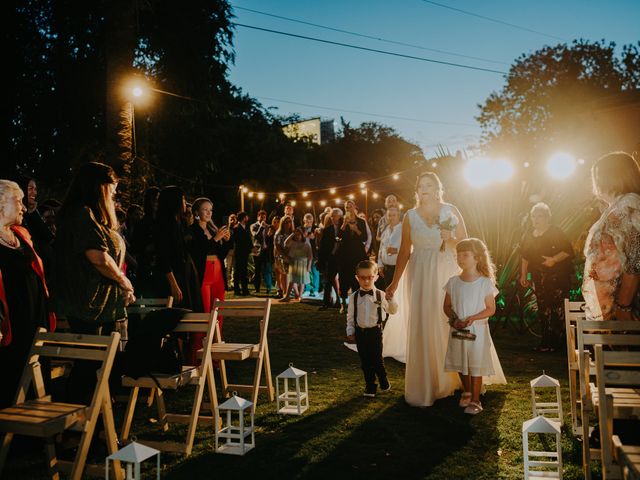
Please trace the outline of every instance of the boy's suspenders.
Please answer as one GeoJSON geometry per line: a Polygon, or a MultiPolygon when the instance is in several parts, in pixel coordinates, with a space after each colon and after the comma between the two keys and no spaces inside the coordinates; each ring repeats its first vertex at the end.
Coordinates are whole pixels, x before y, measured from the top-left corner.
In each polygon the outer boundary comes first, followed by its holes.
{"type": "MultiPolygon", "coordinates": [[[[385,312],[386,315],[384,321],[382,318],[382,306],[381,308],[382,300],[381,291],[376,288],[376,300],[378,303],[377,307],[378,319],[377,325],[383,330],[389,316],[389,312],[385,312]]],[[[354,311],[354,323],[357,328],[358,326],[357,320],[358,318],[358,301],[359,289],[353,293],[354,311]]]]}

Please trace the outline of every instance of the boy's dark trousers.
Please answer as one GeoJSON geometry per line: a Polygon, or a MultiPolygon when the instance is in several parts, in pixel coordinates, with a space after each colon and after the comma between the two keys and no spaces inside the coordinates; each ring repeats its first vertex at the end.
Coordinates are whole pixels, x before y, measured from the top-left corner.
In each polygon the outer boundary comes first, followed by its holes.
{"type": "Polygon", "coordinates": [[[388,387],[388,381],[382,354],[383,347],[382,336],[382,329],[379,325],[371,328],[364,328],[356,327],[355,332],[356,342],[361,362],[361,367],[363,371],[365,380],[367,393],[376,393],[376,375],[382,389],[388,387]]]}

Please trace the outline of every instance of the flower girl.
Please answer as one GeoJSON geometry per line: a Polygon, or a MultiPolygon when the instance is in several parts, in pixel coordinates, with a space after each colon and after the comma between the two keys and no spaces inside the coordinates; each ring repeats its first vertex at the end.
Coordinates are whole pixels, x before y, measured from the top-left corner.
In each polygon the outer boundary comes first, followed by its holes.
{"type": "Polygon", "coordinates": [[[463,270],[459,275],[451,277],[444,287],[446,294],[444,302],[444,310],[450,321],[451,329],[445,362],[445,370],[459,372],[464,389],[459,403],[465,413],[475,415],[482,411],[480,396],[482,388],[483,376],[491,376],[501,369],[491,338],[488,320],[496,311],[495,297],[498,293],[495,283],[495,274],[486,245],[480,239],[469,238],[459,242],[456,246],[458,266],[463,270]]]}

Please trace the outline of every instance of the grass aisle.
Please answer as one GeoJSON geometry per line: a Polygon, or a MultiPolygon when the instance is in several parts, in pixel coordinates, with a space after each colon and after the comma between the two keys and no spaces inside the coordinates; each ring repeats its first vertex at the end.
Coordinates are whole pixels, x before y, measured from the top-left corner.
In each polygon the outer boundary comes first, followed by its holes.
{"type": "MultiPolygon", "coordinates": [[[[531,416],[529,381],[545,371],[562,382],[565,399],[564,411],[569,412],[565,355],[561,353],[544,354],[531,351],[536,340],[512,327],[492,325],[496,346],[509,384],[490,387],[483,399],[484,412],[476,416],[465,415],[457,405],[457,396],[440,400],[431,408],[414,408],[406,406],[403,399],[404,381],[404,365],[393,360],[386,360],[392,391],[371,399],[362,398],[363,382],[357,354],[343,347],[345,318],[334,310],[319,312],[314,305],[304,304],[275,304],[272,310],[269,339],[274,378],[292,363],[309,374],[310,408],[302,417],[286,417],[275,414],[275,403],[267,403],[262,397],[256,412],[256,448],[243,457],[214,454],[212,429],[202,428],[198,431],[193,455],[187,459],[163,454],[162,479],[241,478],[464,479],[519,479],[523,478],[521,424],[531,416]]],[[[580,446],[564,428],[563,439],[564,479],[580,478],[580,446]]],[[[30,452],[30,458],[15,459],[13,472],[24,478],[40,478],[44,473],[40,453],[30,452]]],[[[148,438],[154,427],[147,419],[156,415],[155,409],[147,409],[140,405],[136,412],[135,435],[148,438]]],[[[245,324],[229,320],[224,323],[224,333],[230,341],[251,337],[252,333],[245,324]]],[[[236,363],[229,363],[229,379],[249,380],[253,369],[236,363]]],[[[167,392],[167,404],[183,403],[188,410],[183,393],[167,392]]],[[[121,425],[123,404],[115,407],[117,428],[121,425]]],[[[175,427],[176,433],[183,435],[183,427],[175,427]]]]}

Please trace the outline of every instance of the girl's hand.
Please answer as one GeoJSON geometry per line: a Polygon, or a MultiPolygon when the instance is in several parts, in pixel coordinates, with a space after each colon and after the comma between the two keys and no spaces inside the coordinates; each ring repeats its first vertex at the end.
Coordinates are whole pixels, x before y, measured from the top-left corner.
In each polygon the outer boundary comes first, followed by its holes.
{"type": "Polygon", "coordinates": [[[520,277],[519,281],[520,285],[524,288],[528,288],[530,285],[526,275],[524,275],[520,277]]]}

